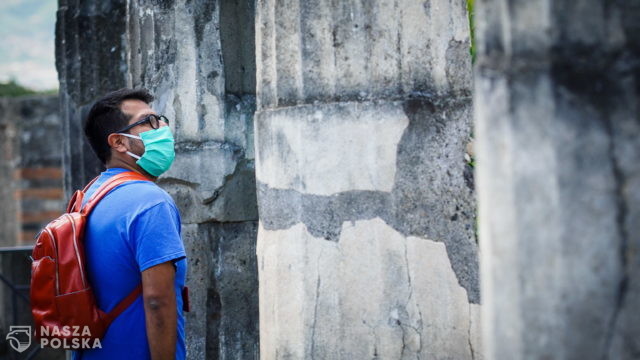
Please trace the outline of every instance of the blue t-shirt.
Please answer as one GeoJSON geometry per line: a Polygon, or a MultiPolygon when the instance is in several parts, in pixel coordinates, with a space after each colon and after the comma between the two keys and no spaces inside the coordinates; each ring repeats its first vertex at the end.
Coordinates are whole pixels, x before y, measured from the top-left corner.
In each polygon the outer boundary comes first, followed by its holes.
{"type": "MultiPolygon", "coordinates": [[[[88,218],[84,242],[88,275],[99,307],[102,311],[109,312],[137,286],[141,283],[141,272],[156,265],[172,260],[176,267],[175,285],[177,308],[177,336],[176,359],[185,359],[183,303],[181,293],[186,279],[186,255],[180,235],[181,222],[178,210],[172,198],[162,189],[153,183],[146,181],[131,181],[118,186],[109,193],[97,204],[88,218]]],[[[100,341],[102,348],[74,352],[73,359],[150,359],[142,297],[141,296],[112,322],[105,335],[100,341]]],[[[111,168],[102,173],[97,181],[89,188],[84,200],[85,202],[104,181],[116,174],[127,170],[119,168],[111,168]]]]}

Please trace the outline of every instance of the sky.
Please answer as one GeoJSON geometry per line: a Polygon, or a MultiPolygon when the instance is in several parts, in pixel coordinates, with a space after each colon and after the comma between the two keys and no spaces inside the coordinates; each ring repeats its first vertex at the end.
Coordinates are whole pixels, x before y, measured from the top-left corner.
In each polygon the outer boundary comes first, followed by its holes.
{"type": "Polygon", "coordinates": [[[38,90],[48,90],[58,88],[57,72],[55,68],[55,50],[54,37],[57,0],[0,0],[0,81],[5,82],[11,79],[24,86],[38,90]]]}

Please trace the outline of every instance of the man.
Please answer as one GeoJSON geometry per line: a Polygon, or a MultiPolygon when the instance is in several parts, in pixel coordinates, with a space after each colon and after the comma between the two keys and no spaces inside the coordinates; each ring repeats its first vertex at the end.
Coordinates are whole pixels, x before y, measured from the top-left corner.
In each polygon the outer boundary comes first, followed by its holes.
{"type": "Polygon", "coordinates": [[[180,217],[176,205],[170,196],[154,183],[159,175],[170,167],[174,157],[174,141],[166,118],[155,113],[149,106],[154,97],[145,90],[121,89],[108,94],[96,102],[87,116],[84,130],[89,142],[106,169],[86,192],[85,202],[105,180],[116,174],[128,171],[138,172],[153,181],[134,181],[118,186],[100,201],[88,218],[84,243],[89,276],[99,308],[107,313],[141,283],[142,295],[112,322],[101,342],[101,348],[73,352],[74,359],[185,359],[183,304],[182,294],[186,273],[186,257],[180,234],[180,217]]]}

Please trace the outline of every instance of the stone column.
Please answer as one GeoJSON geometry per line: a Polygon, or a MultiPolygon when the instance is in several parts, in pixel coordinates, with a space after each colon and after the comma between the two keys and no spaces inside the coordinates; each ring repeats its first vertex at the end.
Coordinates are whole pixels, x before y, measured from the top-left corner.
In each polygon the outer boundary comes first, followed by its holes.
{"type": "Polygon", "coordinates": [[[168,117],[176,140],[176,160],[171,169],[157,182],[172,195],[181,212],[183,224],[182,232],[189,259],[188,281],[193,311],[187,314],[187,351],[189,359],[218,358],[234,359],[255,358],[258,350],[257,273],[255,250],[257,215],[253,148],[253,113],[255,109],[255,64],[253,54],[253,1],[167,0],[158,1],[124,0],[106,2],[97,0],[79,2],[66,0],[61,2],[58,18],[57,52],[64,112],[67,122],[67,166],[68,190],[77,187],[97,172],[97,167],[81,166],[94,156],[80,145],[82,137],[79,123],[94,99],[105,92],[122,87],[147,87],[155,96],[154,109],[168,117]]]}
{"type": "Polygon", "coordinates": [[[126,36],[127,16],[127,0],[116,0],[107,2],[71,0],[59,0],[56,25],[56,64],[59,80],[60,113],[62,121],[64,187],[67,200],[76,189],[81,188],[104,168],[84,138],[83,121],[96,98],[109,91],[129,86],[127,53],[128,41],[126,36]]]}
{"type": "Polygon", "coordinates": [[[422,1],[414,0],[286,1],[264,0],[258,2],[256,24],[257,62],[256,167],[260,224],[258,232],[258,256],[260,295],[260,347],[262,359],[354,359],[377,358],[393,359],[434,358],[470,359],[480,356],[478,326],[480,303],[472,168],[465,160],[465,149],[471,133],[471,63],[465,1],[422,1]]]}
{"type": "Polygon", "coordinates": [[[640,350],[640,236],[640,38],[640,4],[636,1],[605,2],[592,0],[578,1],[559,0],[511,1],[484,0],[477,3],[478,57],[475,90],[479,206],[482,259],[483,329],[486,357],[492,359],[636,359],[640,350]]]}
{"type": "Polygon", "coordinates": [[[19,138],[19,123],[15,120],[19,117],[15,112],[16,109],[15,102],[8,98],[0,98],[0,201],[2,208],[0,215],[0,247],[6,247],[18,245],[21,223],[19,217],[20,210],[19,185],[19,179],[16,175],[19,167],[20,143],[19,138]]]}

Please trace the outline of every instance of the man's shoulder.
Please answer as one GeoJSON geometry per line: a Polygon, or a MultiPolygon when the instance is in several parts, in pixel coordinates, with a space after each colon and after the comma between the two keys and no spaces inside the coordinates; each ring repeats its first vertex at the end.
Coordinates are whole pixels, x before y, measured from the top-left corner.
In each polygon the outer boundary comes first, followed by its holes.
{"type": "Polygon", "coordinates": [[[112,197],[113,200],[124,201],[128,203],[135,203],[139,205],[144,205],[145,208],[149,208],[161,204],[167,204],[175,208],[175,204],[171,196],[163,189],[154,183],[149,181],[129,181],[117,187],[107,197],[112,197]]]}

